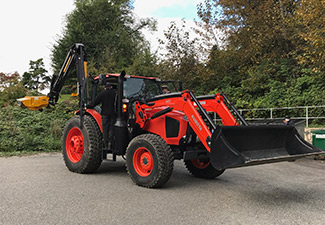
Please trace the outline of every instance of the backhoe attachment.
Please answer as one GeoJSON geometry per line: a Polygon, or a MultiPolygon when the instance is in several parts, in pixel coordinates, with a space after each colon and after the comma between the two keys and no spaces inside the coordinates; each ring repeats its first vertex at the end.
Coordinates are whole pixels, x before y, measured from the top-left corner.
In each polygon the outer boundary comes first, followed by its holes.
{"type": "Polygon", "coordinates": [[[47,96],[26,96],[23,98],[17,99],[18,104],[22,106],[31,110],[40,110],[50,105],[55,105],[58,101],[61,90],[64,84],[68,77],[69,71],[71,70],[72,66],[76,66],[76,70],[78,83],[78,88],[79,92],[75,95],[79,96],[79,109],[82,114],[83,109],[86,105],[87,101],[87,66],[86,53],[83,44],[77,43],[70,47],[70,49],[67,55],[58,75],[53,75],[51,82],[50,90],[47,96]]]}

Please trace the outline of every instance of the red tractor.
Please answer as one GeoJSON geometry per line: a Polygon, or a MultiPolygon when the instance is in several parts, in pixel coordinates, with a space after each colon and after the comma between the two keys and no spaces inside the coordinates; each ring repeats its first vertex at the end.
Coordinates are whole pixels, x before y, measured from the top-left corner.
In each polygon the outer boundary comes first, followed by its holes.
{"type": "Polygon", "coordinates": [[[79,89],[79,109],[74,117],[69,120],[64,128],[62,140],[62,151],[65,163],[70,171],[80,173],[94,173],[110,153],[115,161],[117,156],[125,157],[128,174],[137,185],[151,188],[161,186],[169,180],[173,170],[173,161],[183,159],[188,170],[195,176],[203,178],[214,178],[220,175],[229,168],[283,161],[290,161],[310,155],[321,154],[322,150],[311,145],[301,138],[293,126],[255,126],[249,125],[223,93],[197,97],[189,90],[175,92],[163,94],[160,80],[152,77],[128,76],[124,71],[120,74],[105,74],[94,78],[88,77],[84,48],[83,44],[75,44],[70,50],[58,76],[54,76],[48,96],[49,103],[54,105],[57,101],[68,72],[72,65],[76,65],[79,89]],[[93,100],[97,93],[97,89],[107,82],[112,83],[117,93],[117,118],[114,128],[114,137],[111,150],[103,147],[101,117],[99,108],[87,108],[87,104],[93,100]],[[216,112],[221,119],[223,126],[217,126],[211,118],[208,112],[216,112]],[[234,116],[226,105],[231,106],[234,116]]]}

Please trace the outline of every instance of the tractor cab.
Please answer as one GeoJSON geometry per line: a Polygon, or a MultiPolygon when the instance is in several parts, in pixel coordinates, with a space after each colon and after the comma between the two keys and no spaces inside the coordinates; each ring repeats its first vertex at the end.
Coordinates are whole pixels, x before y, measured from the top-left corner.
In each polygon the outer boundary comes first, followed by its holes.
{"type": "MultiPolygon", "coordinates": [[[[123,99],[127,100],[138,99],[148,100],[158,95],[162,94],[162,91],[159,79],[154,77],[145,77],[141,76],[125,75],[123,82],[123,99]]],[[[118,90],[118,78],[121,74],[105,74],[98,76],[93,79],[93,90],[92,99],[97,93],[100,88],[98,88],[98,85],[104,85],[107,83],[111,83],[114,89],[118,90]]]]}

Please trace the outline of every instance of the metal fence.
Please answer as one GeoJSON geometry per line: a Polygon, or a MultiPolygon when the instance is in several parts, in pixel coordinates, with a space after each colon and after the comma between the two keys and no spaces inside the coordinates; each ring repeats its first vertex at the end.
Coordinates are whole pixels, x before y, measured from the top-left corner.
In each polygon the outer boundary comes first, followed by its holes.
{"type": "Polygon", "coordinates": [[[306,126],[308,129],[310,120],[319,119],[325,119],[325,105],[321,105],[323,106],[301,106],[291,107],[271,108],[267,108],[245,109],[239,109],[240,114],[244,116],[246,120],[260,120],[271,119],[269,120],[283,119],[285,115],[289,115],[292,119],[302,119],[306,121],[306,126]]]}

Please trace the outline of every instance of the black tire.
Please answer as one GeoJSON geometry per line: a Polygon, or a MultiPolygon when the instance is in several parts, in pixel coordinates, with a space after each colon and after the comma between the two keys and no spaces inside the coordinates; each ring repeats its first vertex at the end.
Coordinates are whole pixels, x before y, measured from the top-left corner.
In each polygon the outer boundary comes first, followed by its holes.
{"type": "Polygon", "coordinates": [[[197,177],[202,178],[208,179],[212,179],[221,175],[225,170],[218,170],[213,167],[210,162],[211,161],[204,161],[206,162],[196,159],[198,160],[188,160],[184,161],[186,167],[191,174],[197,177]]]}
{"type": "Polygon", "coordinates": [[[64,129],[62,139],[62,152],[65,163],[68,169],[73,172],[80,173],[91,173],[96,171],[101,164],[102,160],[102,136],[101,132],[97,123],[91,116],[85,115],[82,129],[80,129],[80,121],[79,116],[75,116],[68,121],[64,129]],[[78,142],[78,138],[83,140],[78,142]]]}
{"type": "Polygon", "coordinates": [[[131,178],[137,185],[149,188],[159,187],[166,183],[170,179],[173,169],[173,165],[174,157],[171,149],[169,145],[160,137],[156,135],[152,134],[144,134],[136,137],[129,143],[126,153],[126,164],[128,173],[131,178]]]}

